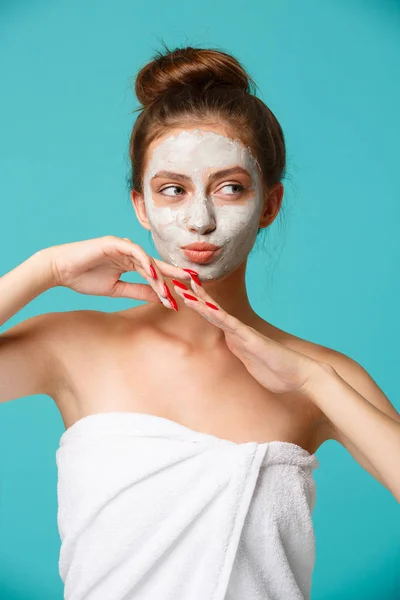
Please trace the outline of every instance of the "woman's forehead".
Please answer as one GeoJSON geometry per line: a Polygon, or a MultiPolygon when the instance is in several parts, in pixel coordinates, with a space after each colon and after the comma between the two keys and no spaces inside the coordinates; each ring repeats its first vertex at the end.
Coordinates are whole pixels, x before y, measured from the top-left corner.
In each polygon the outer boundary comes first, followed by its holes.
{"type": "Polygon", "coordinates": [[[154,141],[148,148],[146,171],[151,171],[147,174],[152,178],[161,165],[166,169],[178,164],[183,168],[190,169],[205,169],[224,166],[231,166],[238,164],[248,169],[254,168],[256,162],[251,153],[250,148],[246,148],[240,140],[231,137],[221,131],[197,129],[182,129],[170,132],[166,135],[154,141]]]}

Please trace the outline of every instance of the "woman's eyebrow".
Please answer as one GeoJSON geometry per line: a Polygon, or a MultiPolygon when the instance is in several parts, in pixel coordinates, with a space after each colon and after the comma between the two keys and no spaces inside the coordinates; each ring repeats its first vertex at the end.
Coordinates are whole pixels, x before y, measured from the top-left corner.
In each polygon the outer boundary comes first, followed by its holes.
{"type": "MultiPolygon", "coordinates": [[[[250,174],[247,170],[242,167],[238,165],[233,167],[232,167],[214,172],[214,173],[209,174],[208,179],[209,181],[213,181],[218,178],[227,176],[232,175],[236,173],[241,173],[249,176],[250,174]]],[[[186,181],[191,181],[191,177],[185,174],[173,172],[171,171],[163,170],[156,173],[151,179],[162,178],[167,178],[180,179],[186,181]]]]}
{"type": "Polygon", "coordinates": [[[221,177],[226,177],[234,174],[239,173],[249,176],[250,176],[250,174],[247,169],[244,168],[239,165],[235,165],[235,166],[225,169],[217,171],[209,175],[208,179],[211,181],[221,177]]]}
{"type": "Polygon", "coordinates": [[[165,170],[163,170],[158,172],[150,179],[162,178],[166,178],[179,179],[187,181],[191,181],[191,177],[187,175],[165,170]]]}

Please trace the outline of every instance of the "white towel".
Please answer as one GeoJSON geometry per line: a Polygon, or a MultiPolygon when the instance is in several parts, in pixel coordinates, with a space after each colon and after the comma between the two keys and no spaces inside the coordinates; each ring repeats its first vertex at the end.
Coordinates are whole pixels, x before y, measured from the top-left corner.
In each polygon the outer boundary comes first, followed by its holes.
{"type": "Polygon", "coordinates": [[[237,443],[199,432],[165,418],[147,414],[128,412],[107,412],[87,416],[79,420],[62,434],[56,456],[58,475],[58,524],[61,541],[59,572],[65,586],[65,600],[305,600],[309,598],[315,557],[315,539],[311,515],[315,502],[315,484],[311,471],[320,465],[315,455],[292,443],[278,441],[237,443]]]}

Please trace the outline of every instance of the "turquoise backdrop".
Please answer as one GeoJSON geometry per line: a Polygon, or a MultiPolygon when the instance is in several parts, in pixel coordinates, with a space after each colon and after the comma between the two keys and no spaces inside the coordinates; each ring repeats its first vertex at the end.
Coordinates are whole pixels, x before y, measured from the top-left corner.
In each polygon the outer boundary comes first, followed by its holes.
{"type": "MultiPolygon", "coordinates": [[[[399,359],[400,251],[399,141],[400,73],[400,2],[394,1],[249,0],[217,0],[156,2],[88,0],[0,0],[0,275],[9,271],[42,247],[109,234],[131,238],[156,257],[154,246],[135,218],[126,183],[129,170],[128,143],[137,105],[132,86],[134,75],[166,41],[167,46],[186,45],[213,47],[235,54],[258,83],[261,97],[277,115],[287,139],[288,171],[282,218],[277,219],[251,253],[247,277],[250,301],[262,317],[294,334],[348,354],[366,368],[399,411],[400,407],[399,359]]],[[[56,407],[49,396],[38,395],[4,403],[0,408],[0,599],[5,600],[59,600],[64,594],[58,571],[59,540],[57,526],[55,451],[64,425],[56,407]]],[[[342,446],[331,440],[316,452],[322,466],[316,470],[317,501],[314,513],[317,555],[311,600],[391,600],[400,597],[400,508],[392,494],[362,469],[342,446]]],[[[58,287],[39,296],[2,326],[1,332],[38,313],[82,309],[116,311],[135,305],[135,301],[85,296],[58,287]]],[[[126,280],[141,281],[140,275],[129,273],[126,280]]]]}

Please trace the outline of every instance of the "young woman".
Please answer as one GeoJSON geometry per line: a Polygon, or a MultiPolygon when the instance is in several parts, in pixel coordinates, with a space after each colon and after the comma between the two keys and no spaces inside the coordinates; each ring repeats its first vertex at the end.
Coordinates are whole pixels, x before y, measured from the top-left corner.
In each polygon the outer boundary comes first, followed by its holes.
{"type": "Polygon", "coordinates": [[[135,298],[145,304],[113,313],[83,310],[39,315],[18,324],[0,335],[0,402],[42,393],[53,397],[66,427],[57,450],[59,511],[58,524],[62,542],[59,565],[67,600],[112,600],[207,600],[308,599],[315,556],[315,542],[311,516],[316,497],[312,470],[319,465],[314,452],[329,438],[342,443],[360,464],[400,500],[400,415],[366,371],[348,356],[281,330],[255,313],[246,294],[245,267],[258,232],[272,223],[281,209],[285,163],[284,135],[274,115],[251,91],[252,82],[236,58],[219,51],[186,47],[155,56],[136,76],[136,93],[143,107],[131,133],[130,152],[132,164],[131,199],[139,223],[150,231],[161,260],[151,257],[131,239],[109,236],[42,249],[0,279],[0,322],[4,323],[32,299],[50,287],[64,286],[83,294],[135,298]],[[147,283],[135,284],[122,281],[119,276],[135,269],[147,283]]]}

